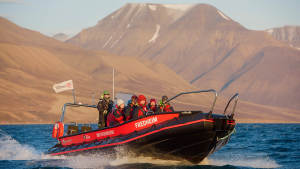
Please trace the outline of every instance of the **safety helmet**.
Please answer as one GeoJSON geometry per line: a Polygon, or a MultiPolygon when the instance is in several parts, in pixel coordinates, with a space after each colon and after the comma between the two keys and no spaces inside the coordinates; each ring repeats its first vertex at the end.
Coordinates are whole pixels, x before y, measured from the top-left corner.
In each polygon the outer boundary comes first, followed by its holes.
{"type": "Polygon", "coordinates": [[[134,100],[138,100],[138,97],[136,95],[132,95],[131,100],[136,99],[134,100]]]}
{"type": "Polygon", "coordinates": [[[119,106],[125,103],[124,102],[122,99],[118,99],[117,102],[117,106],[119,106]]]}
{"type": "Polygon", "coordinates": [[[138,98],[139,103],[140,101],[145,100],[146,102],[146,97],[143,95],[139,95],[138,98]]]}
{"type": "Polygon", "coordinates": [[[168,99],[168,97],[166,96],[162,96],[162,101],[167,101],[168,99]]]}
{"type": "Polygon", "coordinates": [[[150,98],[150,103],[153,102],[156,104],[156,99],[152,98],[151,100],[150,98]]]}
{"type": "Polygon", "coordinates": [[[103,95],[110,95],[110,93],[106,90],[104,90],[103,93],[103,95]]]}

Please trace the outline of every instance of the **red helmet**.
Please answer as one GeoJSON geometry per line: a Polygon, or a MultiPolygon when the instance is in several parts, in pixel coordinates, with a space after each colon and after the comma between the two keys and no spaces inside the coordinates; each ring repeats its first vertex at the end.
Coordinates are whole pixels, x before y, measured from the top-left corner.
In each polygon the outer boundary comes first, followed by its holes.
{"type": "Polygon", "coordinates": [[[138,102],[142,101],[143,100],[147,101],[146,100],[146,97],[143,95],[139,95],[138,98],[138,102]]]}
{"type": "Polygon", "coordinates": [[[150,98],[150,103],[153,102],[156,104],[156,99],[152,98],[151,100],[150,98]]]}

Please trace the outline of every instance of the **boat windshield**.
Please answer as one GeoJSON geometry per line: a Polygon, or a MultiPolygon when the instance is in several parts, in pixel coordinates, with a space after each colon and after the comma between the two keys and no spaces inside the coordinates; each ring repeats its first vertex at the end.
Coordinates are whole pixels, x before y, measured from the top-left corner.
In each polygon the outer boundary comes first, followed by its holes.
{"type": "Polygon", "coordinates": [[[126,107],[127,104],[128,106],[128,104],[131,99],[132,95],[135,95],[131,93],[127,93],[120,92],[116,93],[116,95],[114,101],[114,106],[116,104],[117,100],[118,99],[122,99],[124,102],[126,107]]]}

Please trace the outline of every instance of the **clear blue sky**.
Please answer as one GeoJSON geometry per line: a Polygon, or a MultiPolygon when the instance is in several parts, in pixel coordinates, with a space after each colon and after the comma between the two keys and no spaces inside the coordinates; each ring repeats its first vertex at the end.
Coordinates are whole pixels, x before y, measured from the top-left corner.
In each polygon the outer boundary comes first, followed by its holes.
{"type": "Polygon", "coordinates": [[[130,2],[137,3],[161,3],[178,4],[201,3],[206,3],[214,6],[236,21],[240,23],[248,29],[262,30],[274,27],[278,27],[286,25],[300,25],[300,0],[151,0],[133,0],[129,1],[125,0],[0,0],[0,16],[7,18],[20,26],[35,30],[47,35],[51,35],[61,32],[74,35],[85,28],[93,26],[100,20],[109,14],[118,9],[125,4],[130,2]]]}

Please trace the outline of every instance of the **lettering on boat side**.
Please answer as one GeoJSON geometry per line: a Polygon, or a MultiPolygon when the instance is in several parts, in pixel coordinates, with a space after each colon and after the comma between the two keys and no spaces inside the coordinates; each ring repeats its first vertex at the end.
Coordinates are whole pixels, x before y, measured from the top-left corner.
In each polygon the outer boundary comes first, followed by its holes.
{"type": "Polygon", "coordinates": [[[154,123],[158,121],[157,118],[158,117],[152,117],[154,118],[150,118],[146,120],[145,120],[135,123],[135,127],[138,128],[146,126],[154,123]]]}
{"type": "Polygon", "coordinates": [[[92,138],[88,135],[83,135],[83,138],[85,139],[89,139],[92,138]]]}
{"type": "Polygon", "coordinates": [[[66,140],[64,139],[62,140],[63,144],[73,141],[71,140],[73,139],[68,139],[66,140]]]}
{"type": "Polygon", "coordinates": [[[107,131],[99,133],[96,134],[97,137],[101,137],[114,134],[115,133],[114,130],[110,130],[108,131],[107,131]]]}

